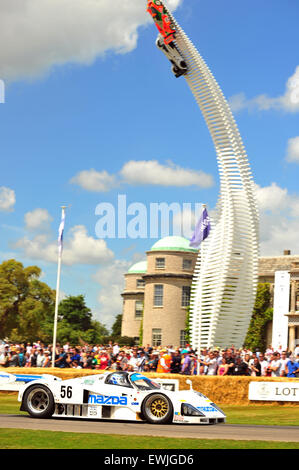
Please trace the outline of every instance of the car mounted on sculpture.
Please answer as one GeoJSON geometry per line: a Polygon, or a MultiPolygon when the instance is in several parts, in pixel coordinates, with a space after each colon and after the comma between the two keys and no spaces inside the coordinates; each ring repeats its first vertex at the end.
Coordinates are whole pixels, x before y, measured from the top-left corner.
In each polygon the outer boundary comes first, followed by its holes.
{"type": "Polygon", "coordinates": [[[175,39],[176,28],[175,25],[171,19],[167,10],[160,0],[148,0],[147,10],[152,17],[159,31],[163,38],[163,40],[167,45],[175,39]]]}
{"type": "Polygon", "coordinates": [[[52,375],[44,375],[40,378],[22,386],[19,392],[18,399],[21,403],[20,411],[27,411],[32,417],[41,418],[59,417],[63,418],[104,419],[134,421],[144,421],[155,424],[174,423],[205,424],[213,424],[225,422],[226,415],[210,400],[200,393],[192,389],[192,382],[188,380],[191,390],[170,391],[146,376],[135,372],[116,371],[101,374],[86,376],[79,378],[63,380],[52,375]]]}
{"type": "Polygon", "coordinates": [[[188,70],[186,62],[179,51],[174,43],[172,42],[166,45],[163,40],[162,36],[158,35],[156,42],[156,46],[163,52],[172,64],[172,71],[176,78],[186,74],[188,70]]]}

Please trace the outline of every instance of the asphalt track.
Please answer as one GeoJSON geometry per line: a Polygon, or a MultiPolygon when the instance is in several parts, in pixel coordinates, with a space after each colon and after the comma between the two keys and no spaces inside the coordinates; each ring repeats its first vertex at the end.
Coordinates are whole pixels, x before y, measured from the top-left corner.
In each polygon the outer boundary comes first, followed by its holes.
{"type": "Polygon", "coordinates": [[[288,442],[299,442],[299,426],[275,426],[218,424],[219,425],[184,425],[180,424],[164,425],[155,425],[139,422],[101,421],[86,420],[66,418],[46,419],[35,419],[25,415],[12,415],[2,414],[0,417],[0,428],[9,428],[53,431],[87,433],[132,435],[172,437],[179,438],[214,439],[279,441],[288,442]]]}

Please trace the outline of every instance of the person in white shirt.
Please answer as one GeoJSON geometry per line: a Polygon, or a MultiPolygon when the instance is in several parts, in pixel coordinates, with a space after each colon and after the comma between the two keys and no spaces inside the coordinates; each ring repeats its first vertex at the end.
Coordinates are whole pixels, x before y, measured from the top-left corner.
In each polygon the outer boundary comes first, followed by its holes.
{"type": "Polygon", "coordinates": [[[280,359],[280,353],[277,352],[273,354],[273,359],[272,359],[270,364],[271,374],[272,377],[280,377],[280,373],[282,365],[282,363],[280,359]]]}
{"type": "Polygon", "coordinates": [[[43,367],[45,362],[46,358],[44,354],[43,349],[40,349],[38,352],[36,360],[36,367],[43,367]]]}
{"type": "Polygon", "coordinates": [[[120,350],[120,348],[118,344],[119,343],[115,343],[113,346],[113,356],[117,356],[120,350]]]}
{"type": "Polygon", "coordinates": [[[217,373],[217,361],[213,352],[209,352],[208,357],[205,361],[200,360],[200,363],[206,366],[207,366],[207,370],[206,375],[216,375],[217,373]]]}
{"type": "Polygon", "coordinates": [[[267,370],[269,366],[269,363],[266,358],[264,354],[262,353],[259,354],[259,359],[261,366],[261,376],[267,376],[267,370]]]}
{"type": "Polygon", "coordinates": [[[287,373],[286,365],[289,361],[289,359],[285,351],[284,350],[281,354],[281,363],[280,376],[284,377],[285,375],[286,377],[287,373]]]}
{"type": "Polygon", "coordinates": [[[134,371],[138,371],[138,360],[137,351],[133,351],[133,355],[130,359],[128,363],[130,370],[134,371]]]}

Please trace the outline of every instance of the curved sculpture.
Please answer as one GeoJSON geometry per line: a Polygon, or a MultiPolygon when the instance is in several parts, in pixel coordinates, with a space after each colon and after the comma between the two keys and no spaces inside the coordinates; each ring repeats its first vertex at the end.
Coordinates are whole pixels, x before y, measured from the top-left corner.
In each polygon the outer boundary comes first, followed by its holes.
{"type": "Polygon", "coordinates": [[[255,197],[253,180],[245,149],[237,126],[229,106],[218,84],[202,57],[169,11],[169,13],[176,27],[175,43],[187,64],[188,71],[185,78],[198,104],[210,132],[216,151],[220,177],[220,193],[210,235],[201,245],[194,276],[190,307],[191,331],[191,343],[193,348],[217,346],[221,347],[242,346],[247,332],[255,301],[258,275],[258,211],[255,197]]]}

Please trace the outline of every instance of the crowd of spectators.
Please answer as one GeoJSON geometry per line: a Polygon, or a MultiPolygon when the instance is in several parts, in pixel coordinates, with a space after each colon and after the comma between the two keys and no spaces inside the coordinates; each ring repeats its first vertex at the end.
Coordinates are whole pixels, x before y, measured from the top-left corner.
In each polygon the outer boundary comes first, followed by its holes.
{"type": "MultiPolygon", "coordinates": [[[[270,346],[263,352],[238,349],[233,346],[226,349],[216,348],[202,349],[199,354],[187,344],[184,348],[175,348],[171,346],[154,348],[149,345],[145,347],[121,347],[116,343],[111,342],[107,345],[93,345],[73,346],[68,343],[56,346],[54,362],[56,368],[76,368],[100,370],[120,370],[144,372],[172,373],[187,375],[232,375],[278,377],[299,377],[299,345],[292,351],[276,351],[270,346]]],[[[33,343],[18,344],[2,342],[0,346],[0,367],[39,367],[43,368],[52,367],[53,347],[38,341],[33,343]]]]}

